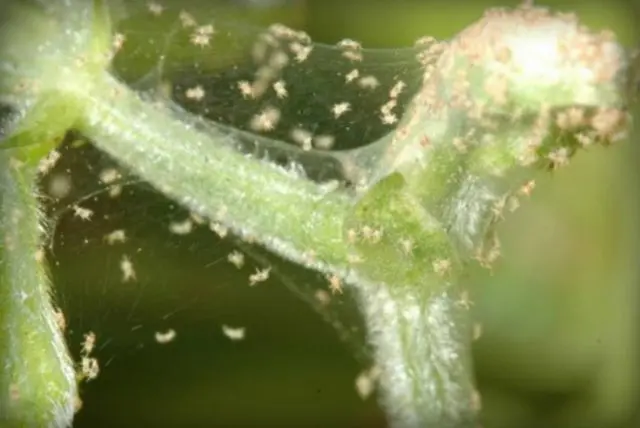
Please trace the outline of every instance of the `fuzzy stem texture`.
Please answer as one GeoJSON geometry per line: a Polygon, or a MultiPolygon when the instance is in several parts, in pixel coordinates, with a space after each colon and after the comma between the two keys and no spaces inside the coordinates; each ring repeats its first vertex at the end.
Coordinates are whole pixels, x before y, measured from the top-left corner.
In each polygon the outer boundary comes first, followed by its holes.
{"type": "Polygon", "coordinates": [[[0,151],[0,389],[0,425],[4,427],[41,427],[62,428],[70,425],[74,412],[77,389],[75,370],[67,349],[61,329],[61,314],[53,307],[50,296],[50,282],[46,271],[45,254],[42,246],[43,220],[38,207],[37,184],[37,169],[17,160],[12,151],[0,151]]]}
{"type": "Polygon", "coordinates": [[[259,243],[287,259],[324,271],[330,271],[329,266],[345,271],[347,262],[346,246],[342,238],[342,222],[351,202],[349,195],[340,189],[319,185],[303,178],[295,170],[276,166],[233,150],[225,141],[234,136],[218,132],[214,127],[202,128],[193,117],[172,117],[171,111],[146,102],[137,94],[105,72],[94,81],[90,91],[71,94],[83,108],[83,114],[76,127],[95,144],[166,195],[178,201],[190,209],[230,228],[241,238],[259,243]]]}

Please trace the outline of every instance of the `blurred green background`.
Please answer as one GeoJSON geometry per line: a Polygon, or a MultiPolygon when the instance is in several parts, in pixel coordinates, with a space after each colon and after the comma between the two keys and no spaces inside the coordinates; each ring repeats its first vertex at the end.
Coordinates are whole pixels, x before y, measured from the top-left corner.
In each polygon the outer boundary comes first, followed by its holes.
{"type": "MultiPolygon", "coordinates": [[[[166,221],[184,216],[178,207],[142,187],[132,187],[119,200],[87,199],[98,215],[92,223],[82,223],[68,215],[62,216],[56,228],[52,270],[58,301],[67,314],[71,350],[77,354],[83,334],[92,329],[98,336],[97,354],[103,370],[98,378],[82,386],[83,409],[77,414],[76,427],[157,426],[253,426],[385,427],[384,415],[372,397],[363,402],[355,392],[354,380],[362,368],[331,326],[276,278],[251,289],[246,282],[256,265],[249,263],[239,271],[224,260],[236,246],[227,240],[213,239],[211,232],[197,231],[187,237],[171,235],[166,221]],[[134,284],[121,284],[118,267],[123,250],[104,245],[103,236],[118,226],[131,231],[125,252],[134,260],[139,281],[134,284]],[[233,343],[220,332],[222,324],[246,327],[246,339],[233,343]],[[153,332],[174,328],[177,338],[166,346],[154,342],[153,332]]],[[[487,428],[563,427],[626,428],[640,426],[635,409],[638,404],[638,226],[638,191],[640,159],[637,133],[630,141],[609,149],[594,148],[579,154],[568,168],[540,175],[532,198],[502,226],[503,259],[492,273],[479,270],[470,277],[474,316],[482,325],[483,335],[473,346],[483,405],[482,425],[487,428]]],[[[333,43],[348,36],[368,47],[410,46],[415,39],[426,34],[447,39],[478,18],[486,7],[518,2],[421,0],[388,1],[310,0],[285,2],[285,6],[238,8],[237,16],[256,26],[280,21],[308,32],[315,41],[333,43]]],[[[627,46],[637,42],[633,5],[616,1],[544,1],[559,9],[576,11],[589,26],[612,28],[627,46]]],[[[313,275],[284,267],[285,280],[315,282],[313,275]]],[[[237,9],[230,2],[199,2],[196,7],[237,9]]],[[[69,158],[67,167],[75,171],[86,167],[85,158],[69,158]]]]}

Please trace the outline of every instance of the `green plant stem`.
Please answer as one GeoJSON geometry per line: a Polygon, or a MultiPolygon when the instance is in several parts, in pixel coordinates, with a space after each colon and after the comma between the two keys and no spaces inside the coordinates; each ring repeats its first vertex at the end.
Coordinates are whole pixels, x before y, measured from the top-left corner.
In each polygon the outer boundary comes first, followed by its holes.
{"type": "Polygon", "coordinates": [[[259,243],[285,258],[322,271],[339,270],[345,271],[347,264],[347,249],[342,237],[342,222],[353,200],[345,191],[328,189],[300,177],[297,172],[273,165],[236,152],[223,140],[234,137],[216,131],[215,127],[200,129],[186,117],[174,117],[170,111],[144,101],[137,94],[107,73],[97,76],[90,91],[73,93],[85,110],[76,127],[101,149],[112,156],[159,190],[195,212],[228,226],[241,238],[259,243]]]}
{"type": "Polygon", "coordinates": [[[451,290],[432,293],[425,298],[425,293],[420,290],[393,291],[384,285],[360,283],[358,287],[362,309],[374,355],[374,360],[380,369],[381,399],[392,427],[415,427],[461,428],[475,426],[478,406],[471,356],[471,335],[468,309],[459,303],[459,297],[451,290]]]}
{"type": "Polygon", "coordinates": [[[41,247],[43,226],[36,189],[37,168],[20,162],[15,157],[15,150],[0,151],[0,356],[2,367],[0,374],[0,425],[4,427],[65,427],[70,425],[73,418],[77,389],[75,372],[50,297],[50,283],[46,270],[44,255],[41,247]]]}

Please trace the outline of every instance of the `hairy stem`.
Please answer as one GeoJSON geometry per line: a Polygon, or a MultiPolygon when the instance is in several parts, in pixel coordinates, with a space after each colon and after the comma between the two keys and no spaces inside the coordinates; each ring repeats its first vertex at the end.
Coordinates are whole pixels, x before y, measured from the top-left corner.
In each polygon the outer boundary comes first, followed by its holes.
{"type": "Polygon", "coordinates": [[[0,424],[4,427],[50,427],[54,428],[70,426],[73,417],[77,388],[75,371],[60,328],[60,315],[53,307],[50,297],[50,284],[45,265],[44,252],[41,246],[43,229],[36,188],[37,168],[19,162],[11,150],[0,151],[0,358],[2,366],[0,372],[0,424]]]}
{"type": "Polygon", "coordinates": [[[229,227],[243,239],[257,242],[287,259],[324,271],[345,269],[347,258],[346,247],[342,238],[342,221],[351,203],[349,195],[340,189],[326,188],[303,178],[293,169],[286,169],[239,153],[224,143],[225,139],[233,138],[233,134],[219,133],[214,127],[200,128],[186,118],[173,117],[170,111],[145,102],[137,94],[105,72],[96,79],[89,92],[73,94],[84,108],[84,115],[76,125],[82,133],[93,140],[96,145],[168,196],[180,202],[191,210],[229,227]]]}
{"type": "Polygon", "coordinates": [[[463,428],[475,426],[476,416],[479,406],[475,390],[470,348],[471,339],[468,310],[458,302],[458,296],[445,291],[425,297],[420,291],[396,293],[379,284],[360,284],[359,290],[369,338],[373,345],[375,362],[380,369],[381,398],[391,425],[398,428],[411,427],[463,428]]]}
{"type": "Polygon", "coordinates": [[[376,362],[379,367],[383,401],[394,426],[426,426],[463,427],[473,422],[477,410],[470,347],[471,336],[466,308],[458,303],[460,291],[458,287],[459,277],[463,265],[455,253],[451,241],[439,222],[406,190],[406,182],[400,174],[394,173],[369,190],[358,203],[345,222],[347,240],[359,259],[358,270],[361,276],[356,288],[376,362]]]}

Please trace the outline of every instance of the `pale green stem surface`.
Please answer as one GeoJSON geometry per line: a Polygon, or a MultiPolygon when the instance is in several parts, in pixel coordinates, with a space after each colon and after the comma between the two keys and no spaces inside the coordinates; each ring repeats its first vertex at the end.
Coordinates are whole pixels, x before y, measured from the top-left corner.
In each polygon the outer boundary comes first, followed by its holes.
{"type": "Polygon", "coordinates": [[[87,91],[74,93],[83,109],[83,115],[76,127],[97,146],[165,194],[197,213],[230,227],[240,238],[257,242],[290,260],[324,271],[337,270],[346,271],[347,251],[343,238],[343,219],[353,201],[343,190],[323,187],[300,177],[294,170],[288,170],[234,151],[223,141],[234,136],[216,132],[215,126],[204,130],[198,129],[195,119],[173,117],[170,111],[144,101],[134,92],[107,73],[102,73],[87,91]]]}
{"type": "Polygon", "coordinates": [[[38,208],[37,168],[17,162],[12,150],[0,151],[0,366],[0,426],[9,428],[26,427],[44,427],[59,428],[67,426],[72,419],[77,395],[76,374],[58,322],[58,315],[52,305],[50,283],[47,273],[42,246],[43,220],[38,208]]]}

